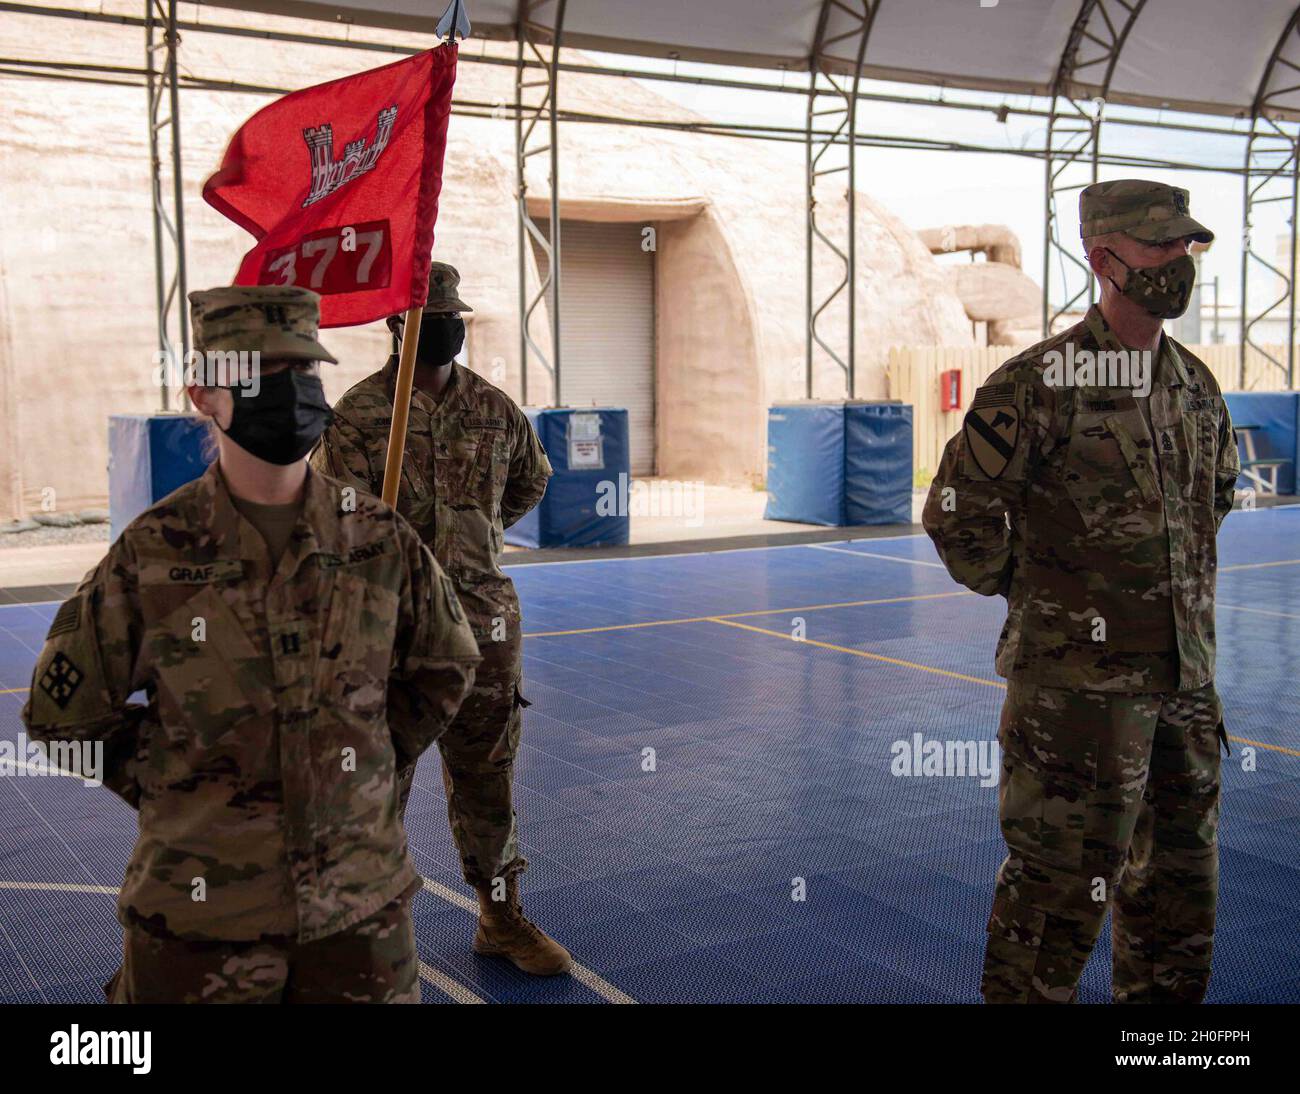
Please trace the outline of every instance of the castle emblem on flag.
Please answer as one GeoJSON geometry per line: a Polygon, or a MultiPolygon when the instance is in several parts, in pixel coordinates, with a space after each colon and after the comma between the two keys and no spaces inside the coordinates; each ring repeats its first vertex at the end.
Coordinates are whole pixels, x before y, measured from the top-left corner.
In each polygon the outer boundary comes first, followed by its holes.
{"type": "Polygon", "coordinates": [[[334,160],[332,124],[327,123],[315,128],[303,129],[303,136],[308,148],[311,162],[311,191],[301,206],[305,208],[328,196],[352,180],[373,169],[388,144],[397,114],[395,105],[379,112],[373,142],[369,144],[364,136],[346,144],[341,159],[334,160]]]}

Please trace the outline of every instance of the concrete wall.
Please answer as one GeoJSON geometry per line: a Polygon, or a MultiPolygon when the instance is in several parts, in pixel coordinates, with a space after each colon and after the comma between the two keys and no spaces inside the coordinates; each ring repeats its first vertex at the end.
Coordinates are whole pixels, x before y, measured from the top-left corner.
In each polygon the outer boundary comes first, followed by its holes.
{"type": "Polygon", "coordinates": [[[752,411],[764,404],[766,384],[756,345],[757,320],[750,295],[713,210],[707,208],[693,219],[663,222],[658,231],[656,298],[657,322],[657,439],[660,476],[684,480],[725,481],[753,476],[754,469],[763,467],[764,420],[752,411]]]}
{"type": "MultiPolygon", "coordinates": [[[[144,89],[0,75],[0,321],[0,519],[35,506],[44,487],[55,488],[61,509],[103,502],[107,491],[106,416],[156,409],[154,287],[144,89]]],[[[562,125],[560,183],[565,217],[639,219],[658,229],[660,456],[662,474],[716,481],[756,480],[763,476],[766,405],[804,394],[803,146],[594,124],[562,125]]],[[[518,397],[520,390],[513,119],[452,115],[435,255],[461,269],[463,296],[475,307],[469,343],[471,365],[518,397]]],[[[955,292],[916,234],[864,194],[859,194],[859,397],[884,397],[886,352],[894,344],[970,345],[970,327],[955,292]]],[[[251,239],[201,201],[200,189],[236,127],[272,96],[188,89],[181,98],[190,289],[227,284],[251,239]]],[[[294,89],[391,61],[393,55],[189,32],[182,41],[183,72],[202,77],[294,89]]],[[[0,52],[9,57],[140,66],[144,33],[135,29],[8,13],[0,26],[0,52]]],[[[694,118],[632,80],[564,74],[560,86],[561,108],[642,118],[694,118]]],[[[342,364],[326,373],[331,399],[384,361],[388,334],[376,324],[322,335],[342,364]]],[[[513,102],[513,70],[472,61],[480,49],[513,57],[513,50],[475,42],[463,52],[455,100],[491,105],[513,102]]],[[[329,26],[205,8],[204,21],[323,34],[338,32],[329,26]]],[[[843,395],[843,374],[820,353],[815,372],[818,398],[843,395]]],[[[818,193],[830,224],[846,198],[842,181],[818,193]]],[[[529,198],[549,195],[544,156],[529,167],[529,198]]],[[[529,372],[529,402],[547,401],[546,375],[536,365],[529,372]]],[[[818,291],[839,276],[829,254],[818,255],[818,291]]],[[[365,30],[365,39],[425,45],[409,36],[365,30]]],[[[105,0],[101,10],[139,16],[139,4],[105,0]]],[[[539,309],[533,336],[545,343],[545,310],[539,309]]],[[[870,189],[869,156],[864,156],[858,179],[870,189]]],[[[830,309],[828,329],[842,329],[842,314],[830,309]]],[[[536,286],[535,261],[526,250],[529,284],[536,286]]]]}

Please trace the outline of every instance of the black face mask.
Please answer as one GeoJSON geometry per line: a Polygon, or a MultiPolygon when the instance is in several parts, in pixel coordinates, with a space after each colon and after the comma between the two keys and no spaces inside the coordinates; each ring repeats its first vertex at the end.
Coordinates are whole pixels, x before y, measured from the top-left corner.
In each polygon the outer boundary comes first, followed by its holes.
{"type": "Polygon", "coordinates": [[[256,397],[232,388],[233,406],[230,427],[224,431],[234,442],[254,456],[267,462],[283,466],[293,464],[308,454],[333,419],[333,414],[326,400],[320,378],[291,367],[261,378],[261,385],[256,397]]]}
{"type": "Polygon", "coordinates": [[[420,361],[433,366],[439,366],[449,363],[462,350],[465,334],[464,320],[459,317],[432,315],[424,315],[421,322],[417,355],[420,361]]]}

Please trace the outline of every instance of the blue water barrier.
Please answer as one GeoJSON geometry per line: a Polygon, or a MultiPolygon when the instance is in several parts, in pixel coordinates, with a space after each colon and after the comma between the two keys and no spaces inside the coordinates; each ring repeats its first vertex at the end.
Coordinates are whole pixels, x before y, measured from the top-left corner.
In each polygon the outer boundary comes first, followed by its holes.
{"type": "Polygon", "coordinates": [[[542,502],[505,533],[507,544],[526,547],[585,547],[623,545],[629,543],[629,501],[631,485],[628,412],[621,408],[524,408],[546,451],[554,472],[542,502]]]}

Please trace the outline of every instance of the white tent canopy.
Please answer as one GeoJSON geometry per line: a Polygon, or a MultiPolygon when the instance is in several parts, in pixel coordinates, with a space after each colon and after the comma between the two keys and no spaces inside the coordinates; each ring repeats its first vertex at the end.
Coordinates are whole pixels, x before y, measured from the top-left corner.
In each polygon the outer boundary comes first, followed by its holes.
{"type": "MultiPolygon", "coordinates": [[[[1273,57],[1284,41],[1295,42],[1296,0],[876,0],[861,70],[866,77],[951,87],[1049,95],[1074,42],[1073,80],[1058,90],[1086,99],[1102,94],[1115,103],[1249,117],[1273,57]]],[[[662,58],[809,71],[818,55],[831,70],[852,71],[856,61],[863,0],[567,0],[561,43],[573,47],[662,58]]],[[[431,31],[447,0],[200,0],[205,7],[228,7],[331,22],[431,31]]],[[[528,3],[517,0],[466,0],[476,36],[513,41],[524,9],[535,26],[553,26],[557,2],[528,3]]],[[[1285,63],[1272,67],[1267,113],[1300,120],[1300,73],[1285,63]]]]}

